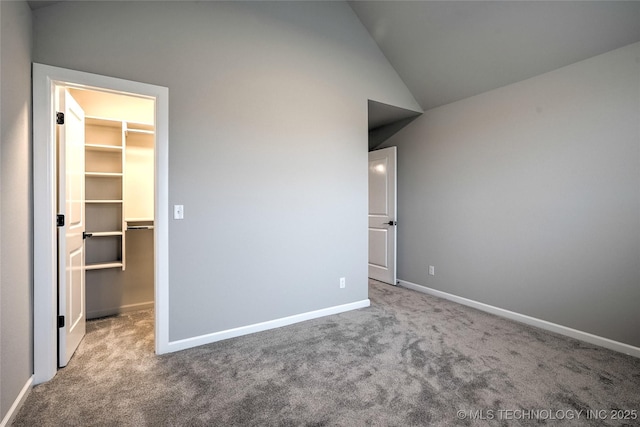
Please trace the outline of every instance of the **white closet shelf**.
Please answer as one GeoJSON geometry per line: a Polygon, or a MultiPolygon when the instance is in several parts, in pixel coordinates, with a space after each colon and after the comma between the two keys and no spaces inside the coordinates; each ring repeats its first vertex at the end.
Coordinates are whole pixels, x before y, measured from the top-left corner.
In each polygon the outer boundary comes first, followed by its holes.
{"type": "Polygon", "coordinates": [[[98,177],[111,178],[115,178],[122,177],[124,173],[118,172],[85,172],[85,176],[90,177],[98,177]]]}
{"type": "Polygon", "coordinates": [[[120,153],[123,149],[123,146],[109,145],[93,144],[87,143],[85,144],[85,148],[86,150],[97,151],[120,151],[120,153]]]}
{"type": "Polygon", "coordinates": [[[105,263],[101,263],[89,264],[85,265],[85,270],[96,270],[101,269],[116,268],[120,268],[124,265],[123,264],[122,262],[109,262],[105,263]]]}
{"type": "Polygon", "coordinates": [[[117,236],[121,236],[123,235],[122,231],[108,231],[104,232],[93,232],[87,233],[92,235],[92,237],[102,237],[117,236]]]}
{"type": "Polygon", "coordinates": [[[153,131],[155,127],[152,123],[136,122],[129,121],[125,121],[126,130],[140,130],[153,131]]]}
{"type": "Polygon", "coordinates": [[[122,128],[122,121],[113,119],[87,115],[85,118],[85,123],[86,125],[106,127],[117,128],[122,128]]]}
{"type": "Polygon", "coordinates": [[[134,129],[128,128],[126,132],[129,133],[135,133],[142,134],[153,135],[156,133],[152,130],[140,129],[134,129]]]}
{"type": "Polygon", "coordinates": [[[141,230],[153,230],[155,226],[151,225],[146,225],[148,226],[141,225],[137,225],[135,226],[128,226],[126,231],[141,230]]]}
{"type": "Polygon", "coordinates": [[[121,200],[85,200],[85,203],[92,204],[114,204],[123,203],[123,201],[121,200]]]}

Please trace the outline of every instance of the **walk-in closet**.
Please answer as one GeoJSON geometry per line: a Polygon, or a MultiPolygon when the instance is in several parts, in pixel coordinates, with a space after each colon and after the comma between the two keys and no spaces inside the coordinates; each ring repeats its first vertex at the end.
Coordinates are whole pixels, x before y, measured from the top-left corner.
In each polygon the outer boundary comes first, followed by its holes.
{"type": "Polygon", "coordinates": [[[154,182],[155,108],[153,100],[134,96],[82,89],[68,89],[71,95],[84,110],[85,118],[85,170],[84,174],[86,235],[85,242],[85,287],[86,317],[89,319],[154,307],[154,182]]]}

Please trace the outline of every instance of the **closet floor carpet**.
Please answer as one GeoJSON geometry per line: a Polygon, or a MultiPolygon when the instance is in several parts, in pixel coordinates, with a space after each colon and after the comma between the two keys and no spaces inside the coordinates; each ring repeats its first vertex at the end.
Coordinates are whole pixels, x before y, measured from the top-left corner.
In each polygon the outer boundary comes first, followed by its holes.
{"type": "Polygon", "coordinates": [[[567,338],[410,290],[372,282],[370,286],[371,307],[157,357],[153,351],[153,312],[149,310],[87,322],[88,332],[69,365],[58,372],[53,381],[34,387],[14,421],[14,426],[206,426],[437,425],[640,425],[640,359],[567,338]],[[627,420],[614,420],[612,414],[623,415],[628,410],[627,420]]]}

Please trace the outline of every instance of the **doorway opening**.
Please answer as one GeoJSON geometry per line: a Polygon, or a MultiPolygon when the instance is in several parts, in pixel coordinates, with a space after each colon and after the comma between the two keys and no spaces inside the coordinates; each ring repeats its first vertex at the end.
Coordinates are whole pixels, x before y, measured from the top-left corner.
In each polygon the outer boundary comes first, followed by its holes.
{"type": "Polygon", "coordinates": [[[153,241],[154,209],[155,99],[105,92],[87,89],[69,88],[69,93],[85,112],[85,182],[86,254],[86,310],[87,320],[135,310],[153,307],[154,245],[153,241]]]}
{"type": "Polygon", "coordinates": [[[397,284],[397,210],[397,148],[385,142],[391,137],[418,117],[422,113],[374,101],[369,99],[368,103],[369,157],[369,196],[368,237],[369,241],[368,268],[369,278],[393,285],[397,284]]]}
{"type": "MultiPolygon", "coordinates": [[[[76,180],[81,200],[75,200],[82,215],[82,240],[78,239],[85,247],[77,254],[84,253],[83,276],[66,284],[68,289],[61,289],[66,277],[59,280],[59,300],[66,296],[67,301],[59,301],[59,315],[66,318],[64,327],[81,339],[83,334],[75,333],[75,329],[84,329],[82,315],[88,320],[151,308],[154,304],[154,199],[155,99],[125,94],[106,92],[89,88],[59,87],[68,101],[81,111],[75,115],[81,116],[79,136],[84,134],[84,140],[79,141],[80,156],[84,155],[84,168],[74,175],[69,161],[61,164],[61,144],[58,143],[58,188],[64,174],[67,189],[74,187],[68,183],[76,180]]],[[[60,328],[59,349],[59,367],[65,366],[78,345],[73,339],[67,340],[67,332],[60,328]]],[[[70,123],[58,126],[58,142],[63,134],[68,136],[70,123]]],[[[65,211],[63,196],[58,194],[58,213],[65,211]]],[[[71,140],[66,142],[67,159],[72,158],[69,154],[71,140]]],[[[60,249],[61,238],[59,234],[58,243],[60,249]]],[[[59,261],[62,255],[59,248],[59,261]]]]}
{"type": "MultiPolygon", "coordinates": [[[[55,375],[58,367],[58,338],[70,324],[75,326],[89,318],[151,307],[155,307],[155,348],[157,355],[166,352],[168,341],[168,179],[168,88],[38,64],[33,65],[34,170],[34,336],[34,380],[36,384],[47,381],[55,375]],[[65,237],[59,241],[69,241],[71,223],[57,227],[59,210],[78,212],[79,205],[84,205],[83,215],[74,215],[74,224],[82,224],[82,255],[69,250],[70,257],[83,258],[80,271],[61,254],[58,264],[58,233],[65,237]],[[82,140],[81,153],[72,159],[60,152],[61,164],[57,158],[57,137],[66,133],[75,134],[75,140],[82,140]],[[58,297],[58,274],[62,285],[67,281],[75,286],[86,279],[85,293],[75,292],[75,300],[58,297]],[[79,105],[75,113],[64,119],[58,114],[67,102],[79,105]],[[78,200],[77,191],[65,190],[74,179],[83,185],[81,204],[78,200]],[[73,314],[65,319],[58,317],[66,314],[64,308],[58,309],[58,302],[73,304],[73,314]],[[60,130],[61,120],[69,124],[75,121],[78,131],[60,130]],[[63,177],[59,194],[68,194],[58,205],[58,177],[63,177]],[[70,164],[78,165],[81,156],[82,167],[66,167],[70,164]]],[[[61,356],[60,367],[66,364],[61,356]]]]}

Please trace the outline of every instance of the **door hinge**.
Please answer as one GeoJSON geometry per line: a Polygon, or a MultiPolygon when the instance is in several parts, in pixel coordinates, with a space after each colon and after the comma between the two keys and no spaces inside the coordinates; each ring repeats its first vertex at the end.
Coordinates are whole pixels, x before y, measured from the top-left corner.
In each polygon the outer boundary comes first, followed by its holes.
{"type": "Polygon", "coordinates": [[[58,214],[56,217],[56,226],[59,227],[63,227],[65,224],[65,219],[64,214],[58,214]]]}
{"type": "Polygon", "coordinates": [[[58,316],[58,328],[61,328],[65,327],[65,317],[63,316],[58,316]]]}
{"type": "Polygon", "coordinates": [[[65,114],[62,112],[56,112],[56,124],[60,125],[64,125],[65,121],[64,122],[65,114]]]}

